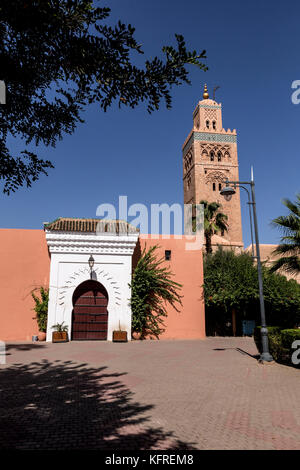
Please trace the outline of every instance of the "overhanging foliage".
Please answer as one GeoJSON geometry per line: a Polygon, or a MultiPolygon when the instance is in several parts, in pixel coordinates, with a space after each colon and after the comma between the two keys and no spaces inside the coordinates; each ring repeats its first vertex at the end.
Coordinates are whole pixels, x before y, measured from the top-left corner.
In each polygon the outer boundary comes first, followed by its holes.
{"type": "Polygon", "coordinates": [[[149,113],[158,109],[163,99],[169,109],[171,105],[171,86],[190,83],[186,64],[192,64],[203,70],[208,69],[201,59],[206,59],[205,52],[187,51],[183,36],[176,35],[177,47],[167,46],[162,48],[164,60],[157,57],[145,61],[144,67],[140,68],[134,65],[131,53],[144,54],[134,36],[135,28],[120,21],[113,27],[104,24],[110,13],[110,8],[96,6],[98,2],[90,0],[0,0],[0,80],[4,80],[7,88],[7,104],[0,106],[0,179],[3,185],[3,191],[8,194],[24,185],[29,186],[52,166],[51,161],[45,161],[26,148],[18,154],[13,154],[8,147],[8,138],[20,137],[25,140],[25,144],[41,144],[55,146],[56,142],[63,137],[64,133],[72,134],[78,122],[83,122],[82,112],[88,104],[97,102],[105,112],[114,102],[134,108],[141,102],[146,102],[149,113]]]}

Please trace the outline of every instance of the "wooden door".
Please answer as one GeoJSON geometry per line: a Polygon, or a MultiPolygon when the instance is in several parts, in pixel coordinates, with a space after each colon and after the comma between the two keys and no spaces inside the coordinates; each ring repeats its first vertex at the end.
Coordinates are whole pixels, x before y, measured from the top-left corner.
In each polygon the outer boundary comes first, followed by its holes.
{"type": "Polygon", "coordinates": [[[72,332],[72,340],[107,340],[107,333],[108,313],[107,311],[108,297],[106,289],[98,282],[93,280],[82,282],[76,289],[73,296],[73,309],[72,332]]]}

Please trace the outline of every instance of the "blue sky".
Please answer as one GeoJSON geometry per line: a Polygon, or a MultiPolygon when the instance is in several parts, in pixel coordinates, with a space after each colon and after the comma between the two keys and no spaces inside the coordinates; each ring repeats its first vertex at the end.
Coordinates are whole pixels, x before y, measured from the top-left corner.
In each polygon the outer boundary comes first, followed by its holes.
{"type": "MultiPolygon", "coordinates": [[[[146,58],[159,55],[163,45],[174,44],[174,33],[183,34],[190,49],[207,50],[209,71],[205,73],[190,66],[192,85],[173,88],[173,110],[166,110],[164,106],[152,115],[147,114],[144,104],[133,110],[114,106],[105,113],[96,106],[90,106],[84,115],[85,123],[80,125],[72,136],[67,136],[53,148],[40,149],[40,154],[54,162],[56,168],[50,171],[48,177],[43,177],[29,189],[25,188],[9,196],[1,195],[1,228],[42,228],[42,222],[53,220],[58,217],[95,217],[97,206],[102,203],[117,204],[119,195],[128,195],[128,204],[139,203],[183,203],[181,146],[192,127],[192,112],[202,95],[203,83],[207,83],[210,90],[216,85],[220,86],[215,99],[223,104],[223,127],[237,129],[240,178],[244,180],[250,178],[250,166],[254,165],[260,236],[260,243],[277,243],[279,234],[270,226],[271,219],[286,212],[280,200],[285,197],[293,199],[300,189],[299,180],[300,168],[299,155],[300,106],[291,103],[291,83],[300,78],[300,62],[299,57],[300,31],[299,26],[300,2],[257,1],[243,2],[235,0],[204,2],[196,0],[155,0],[148,2],[137,0],[108,0],[100,3],[112,9],[110,22],[118,19],[136,26],[136,39],[142,43],[146,58]]],[[[244,242],[249,245],[249,226],[246,199],[242,195],[242,211],[244,242]]]]}

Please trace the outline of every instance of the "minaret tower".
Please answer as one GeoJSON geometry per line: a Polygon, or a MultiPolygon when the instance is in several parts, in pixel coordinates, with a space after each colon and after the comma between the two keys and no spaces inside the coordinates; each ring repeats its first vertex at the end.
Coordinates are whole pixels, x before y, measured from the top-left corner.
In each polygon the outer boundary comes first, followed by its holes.
{"type": "Polygon", "coordinates": [[[241,218],[240,197],[239,188],[236,189],[236,195],[228,202],[219,193],[225,179],[239,180],[237,146],[237,135],[236,130],[225,130],[222,125],[222,105],[209,98],[206,84],[204,88],[203,98],[197,105],[193,114],[193,128],[183,145],[183,170],[184,204],[198,203],[203,200],[222,204],[221,211],[228,216],[229,231],[222,234],[214,235],[212,242],[214,246],[218,245],[231,246],[238,252],[243,248],[241,218]]]}

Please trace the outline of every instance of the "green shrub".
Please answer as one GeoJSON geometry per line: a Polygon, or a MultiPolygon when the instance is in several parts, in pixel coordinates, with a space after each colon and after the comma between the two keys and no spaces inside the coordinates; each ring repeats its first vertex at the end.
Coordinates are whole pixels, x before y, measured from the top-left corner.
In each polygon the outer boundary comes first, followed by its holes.
{"type": "MultiPolygon", "coordinates": [[[[285,364],[292,365],[291,360],[291,356],[294,351],[291,346],[295,340],[300,340],[300,329],[286,329],[284,330],[280,327],[268,327],[269,349],[271,354],[276,362],[279,362],[285,364]]],[[[254,333],[254,338],[257,348],[260,353],[262,352],[261,337],[261,326],[255,328],[254,333]]]]}
{"type": "MultiPolygon", "coordinates": [[[[261,326],[257,326],[254,330],[254,340],[256,344],[257,348],[260,353],[262,352],[261,341],[261,326]]],[[[275,336],[280,335],[282,328],[277,326],[269,326],[267,327],[268,331],[268,335],[270,339],[271,336],[275,336]]]]}
{"type": "Polygon", "coordinates": [[[49,297],[49,289],[46,289],[42,287],[40,287],[40,291],[41,299],[39,298],[32,291],[32,296],[35,302],[34,312],[35,310],[36,314],[35,320],[36,319],[37,320],[39,331],[44,332],[46,332],[47,328],[48,305],[49,297]]]}
{"type": "MultiPolygon", "coordinates": [[[[270,327],[268,327],[269,349],[275,361],[276,361],[280,360],[281,352],[281,327],[276,326],[270,327]]],[[[260,353],[262,353],[261,332],[261,328],[260,326],[255,328],[254,333],[254,338],[257,348],[260,353]]]]}
{"type": "Polygon", "coordinates": [[[292,343],[297,340],[300,340],[300,329],[286,329],[281,331],[282,341],[283,346],[286,348],[291,349],[292,343]]]}
{"type": "Polygon", "coordinates": [[[277,362],[286,364],[291,362],[290,361],[291,357],[288,349],[284,348],[282,344],[282,338],[281,334],[277,334],[275,335],[271,335],[269,338],[269,348],[274,360],[277,362]]]}

